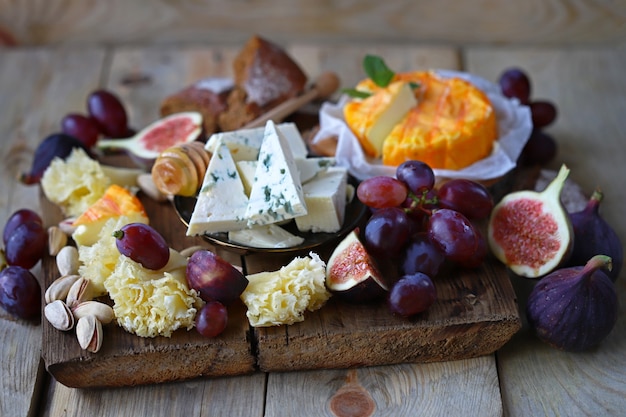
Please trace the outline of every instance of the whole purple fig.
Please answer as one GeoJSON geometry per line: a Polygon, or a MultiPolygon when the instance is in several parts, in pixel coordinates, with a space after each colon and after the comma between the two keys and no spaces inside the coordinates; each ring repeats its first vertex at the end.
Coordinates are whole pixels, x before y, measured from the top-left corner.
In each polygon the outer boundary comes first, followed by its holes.
{"type": "Polygon", "coordinates": [[[602,269],[611,269],[611,258],[604,255],[595,255],[583,266],[563,268],[548,274],[532,290],[527,302],[526,312],[529,325],[536,333],[539,339],[556,348],[567,351],[584,351],[596,346],[609,335],[617,320],[619,303],[614,283],[602,269]]]}
{"type": "Polygon", "coordinates": [[[621,270],[623,263],[623,247],[619,237],[612,227],[599,215],[599,207],[603,197],[603,193],[598,189],[593,192],[586,206],[581,212],[570,213],[574,234],[574,239],[573,252],[567,265],[570,266],[581,266],[594,255],[603,254],[612,258],[612,270],[606,274],[615,282],[621,270]]]}

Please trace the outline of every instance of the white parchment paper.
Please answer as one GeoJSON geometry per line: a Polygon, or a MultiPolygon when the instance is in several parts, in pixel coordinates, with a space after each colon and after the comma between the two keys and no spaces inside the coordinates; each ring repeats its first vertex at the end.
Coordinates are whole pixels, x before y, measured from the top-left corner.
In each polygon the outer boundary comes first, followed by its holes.
{"type": "MultiPolygon", "coordinates": [[[[435,70],[439,75],[446,78],[455,77],[467,80],[486,93],[494,108],[498,125],[499,138],[495,145],[491,155],[461,170],[451,170],[435,169],[435,175],[439,178],[464,178],[481,181],[499,178],[515,167],[516,161],[529,137],[532,130],[532,122],[529,107],[520,104],[517,99],[509,99],[502,95],[499,86],[482,78],[468,73],[448,70],[435,70]]],[[[342,109],[350,97],[343,95],[337,103],[324,102],[320,111],[320,129],[312,140],[314,142],[335,135],[339,138],[335,157],[338,165],[346,167],[353,176],[360,180],[379,175],[395,176],[395,167],[382,165],[381,159],[371,158],[365,155],[359,142],[345,122],[342,109]]]]}

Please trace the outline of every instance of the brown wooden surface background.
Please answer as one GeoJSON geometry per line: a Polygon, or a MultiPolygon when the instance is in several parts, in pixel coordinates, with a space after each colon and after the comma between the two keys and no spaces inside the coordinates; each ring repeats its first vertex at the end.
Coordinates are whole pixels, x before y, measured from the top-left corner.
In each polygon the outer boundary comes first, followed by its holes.
{"type": "Polygon", "coordinates": [[[307,41],[334,43],[339,41],[360,42],[422,42],[464,45],[475,44],[523,44],[546,45],[565,44],[572,45],[620,42],[626,38],[626,1],[622,0],[462,0],[386,0],[153,0],[0,0],[0,44],[25,46],[70,44],[77,45],[163,44],[168,43],[241,43],[253,33],[259,33],[280,42],[307,41]]]}

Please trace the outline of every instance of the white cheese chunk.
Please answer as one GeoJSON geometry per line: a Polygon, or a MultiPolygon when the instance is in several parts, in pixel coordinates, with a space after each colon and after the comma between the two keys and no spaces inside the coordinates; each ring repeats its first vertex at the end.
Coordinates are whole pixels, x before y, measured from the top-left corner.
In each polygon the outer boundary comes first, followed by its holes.
{"type": "MultiPolygon", "coordinates": [[[[250,160],[257,160],[259,151],[264,138],[265,131],[265,127],[257,127],[259,128],[241,129],[234,131],[213,133],[206,142],[205,149],[213,154],[219,142],[225,143],[228,147],[235,161],[250,160]]],[[[276,126],[284,135],[294,158],[306,158],[308,152],[304,141],[297,127],[294,123],[281,123],[276,126]]]]}
{"type": "Polygon", "coordinates": [[[248,198],[244,191],[244,187],[229,149],[225,143],[218,143],[212,156],[201,188],[199,192],[197,201],[191,217],[187,231],[188,236],[210,233],[224,232],[241,229],[247,227],[247,219],[245,215],[248,204],[248,198]]]}
{"type": "Polygon", "coordinates": [[[256,171],[257,165],[257,160],[251,161],[245,160],[243,161],[237,161],[236,165],[244,187],[245,193],[249,196],[251,191],[252,185],[254,182],[254,176],[256,171]]]}
{"type": "Polygon", "coordinates": [[[284,220],[306,215],[307,209],[297,168],[294,158],[283,134],[272,121],[267,121],[264,139],[260,149],[254,182],[251,189],[249,202],[245,215],[250,226],[274,223],[284,220]]]}
{"type": "Polygon", "coordinates": [[[299,231],[323,232],[332,233],[339,231],[341,228],[344,220],[347,195],[347,170],[342,167],[330,167],[325,171],[318,174],[314,179],[303,185],[303,190],[307,207],[308,215],[297,217],[295,221],[299,231]]]}
{"type": "Polygon", "coordinates": [[[330,167],[336,164],[335,158],[331,157],[316,157],[312,158],[296,158],[296,165],[298,169],[300,176],[301,183],[304,184],[314,178],[318,173],[326,171],[330,167]]]}
{"type": "Polygon", "coordinates": [[[267,224],[269,225],[256,226],[252,228],[229,232],[228,239],[237,243],[252,247],[261,248],[288,248],[300,245],[304,242],[304,238],[295,235],[275,224],[267,224]]]}

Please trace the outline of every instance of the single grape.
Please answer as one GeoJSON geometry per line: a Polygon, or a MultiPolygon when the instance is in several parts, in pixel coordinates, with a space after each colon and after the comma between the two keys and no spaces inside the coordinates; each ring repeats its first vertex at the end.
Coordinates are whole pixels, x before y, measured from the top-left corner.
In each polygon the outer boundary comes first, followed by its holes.
{"type": "Polygon", "coordinates": [[[557,109],[555,105],[551,102],[547,101],[532,101],[530,104],[530,108],[533,125],[533,127],[538,128],[542,128],[547,126],[551,124],[556,120],[557,116],[557,109]]]}
{"type": "Polygon", "coordinates": [[[435,183],[435,176],[431,167],[427,164],[423,162],[415,160],[411,160],[401,163],[396,170],[396,178],[405,183],[410,191],[416,194],[421,194],[423,190],[429,190],[433,188],[435,183]]]}
{"type": "Polygon", "coordinates": [[[195,323],[198,333],[206,337],[215,337],[222,333],[227,326],[228,316],[226,307],[221,303],[217,301],[210,301],[201,308],[196,317],[196,323],[195,323]]]}
{"type": "Polygon", "coordinates": [[[368,219],[364,229],[364,235],[365,245],[368,251],[375,257],[397,257],[401,254],[401,250],[408,239],[410,235],[411,229],[407,216],[400,208],[394,207],[391,207],[378,210],[368,219]]]}
{"type": "Polygon", "coordinates": [[[405,317],[409,317],[427,310],[437,299],[436,289],[430,277],[422,273],[418,272],[413,274],[403,276],[394,284],[390,291],[388,298],[388,307],[393,314],[399,315],[405,317]]]}
{"type": "Polygon", "coordinates": [[[466,259],[457,263],[459,266],[465,268],[476,268],[482,265],[484,261],[488,254],[488,245],[486,240],[482,234],[478,229],[475,229],[477,236],[477,245],[475,249],[474,254],[467,259],[466,259]]]}
{"type": "Polygon", "coordinates": [[[488,217],[494,206],[494,201],[488,189],[483,185],[477,182],[466,179],[453,179],[446,182],[439,187],[437,191],[439,207],[455,210],[461,213],[470,219],[484,219],[488,217]]]}
{"type": "Polygon", "coordinates": [[[16,228],[20,225],[27,222],[34,222],[43,225],[43,221],[39,215],[39,214],[32,210],[23,208],[16,211],[9,217],[5,225],[3,232],[3,241],[4,245],[5,245],[16,228]]]}
{"type": "Polygon", "coordinates": [[[97,123],[101,132],[108,137],[113,138],[124,138],[128,131],[128,120],[126,110],[118,97],[110,91],[102,90],[97,90],[88,95],[87,101],[87,107],[89,114],[97,123]]]}
{"type": "Polygon", "coordinates": [[[467,217],[454,210],[448,209],[439,209],[434,211],[430,218],[427,228],[427,232],[429,237],[444,254],[447,259],[456,262],[464,262],[471,258],[475,253],[478,242],[478,236],[476,230],[467,217]]]}
{"type": "Polygon", "coordinates": [[[403,251],[399,266],[401,275],[410,275],[419,272],[423,273],[431,277],[437,277],[441,267],[445,261],[445,256],[437,246],[430,240],[424,231],[413,236],[406,245],[403,251]]]}
{"type": "Polygon", "coordinates": [[[518,98],[522,104],[529,104],[531,93],[531,83],[529,77],[522,69],[516,68],[509,68],[502,73],[498,81],[503,95],[509,98],[518,98]]]}
{"type": "Polygon", "coordinates": [[[35,266],[44,255],[47,247],[47,230],[39,223],[35,221],[30,221],[21,224],[14,229],[5,246],[5,252],[6,260],[9,265],[14,265],[29,269],[35,266]]]}
{"type": "Polygon", "coordinates": [[[61,128],[62,132],[76,138],[89,148],[93,147],[97,142],[100,135],[100,129],[96,121],[90,117],[80,114],[72,113],[65,116],[61,121],[61,128]]]}
{"type": "Polygon", "coordinates": [[[531,134],[520,155],[519,164],[528,166],[533,165],[542,165],[546,164],[556,157],[558,149],[558,145],[552,136],[544,132],[540,129],[533,129],[531,134]]]}
{"type": "Polygon", "coordinates": [[[20,266],[8,266],[0,272],[0,306],[9,313],[15,316],[26,319],[30,319],[39,317],[41,313],[41,288],[35,276],[27,269],[20,266]]]}
{"type": "Polygon", "coordinates": [[[168,245],[164,238],[153,228],[147,224],[139,223],[130,223],[113,232],[113,235],[116,239],[116,245],[120,253],[139,263],[145,268],[153,270],[157,270],[163,268],[169,260],[170,253],[168,245]]]}
{"type": "Polygon", "coordinates": [[[364,204],[373,208],[384,208],[400,206],[406,199],[408,195],[408,191],[406,185],[402,182],[395,178],[386,176],[375,176],[364,180],[357,186],[357,198],[364,204]]]}

